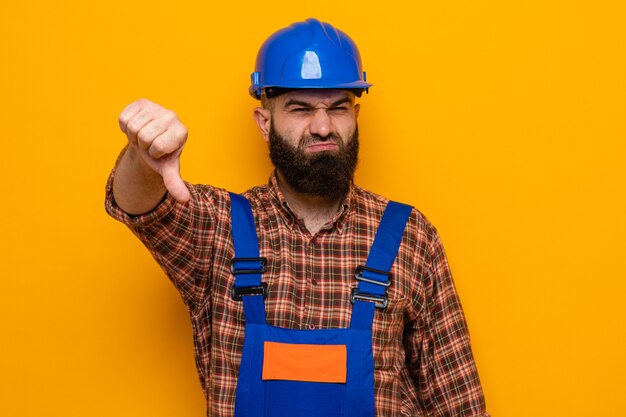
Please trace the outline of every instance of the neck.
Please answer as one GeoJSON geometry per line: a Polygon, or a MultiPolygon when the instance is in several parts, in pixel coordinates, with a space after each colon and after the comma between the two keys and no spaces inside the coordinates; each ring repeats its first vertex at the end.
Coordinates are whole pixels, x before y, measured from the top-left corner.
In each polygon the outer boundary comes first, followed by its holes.
{"type": "Polygon", "coordinates": [[[299,217],[303,219],[306,227],[313,236],[321,229],[321,227],[325,224],[337,213],[339,209],[344,196],[333,198],[329,198],[304,194],[293,189],[285,179],[281,173],[277,171],[277,175],[278,185],[292,211],[299,217]]]}

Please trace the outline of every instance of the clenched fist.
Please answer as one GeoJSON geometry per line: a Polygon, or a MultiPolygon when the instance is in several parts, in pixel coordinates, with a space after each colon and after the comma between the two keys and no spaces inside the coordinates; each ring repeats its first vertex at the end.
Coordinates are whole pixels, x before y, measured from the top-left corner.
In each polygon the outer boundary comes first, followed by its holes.
{"type": "Polygon", "coordinates": [[[160,175],[167,190],[175,199],[181,202],[187,202],[190,198],[190,194],[180,175],[180,157],[188,135],[187,129],[179,120],[176,113],[146,99],[139,99],[126,107],[119,115],[119,124],[121,129],[127,136],[129,144],[149,167],[160,175]]]}

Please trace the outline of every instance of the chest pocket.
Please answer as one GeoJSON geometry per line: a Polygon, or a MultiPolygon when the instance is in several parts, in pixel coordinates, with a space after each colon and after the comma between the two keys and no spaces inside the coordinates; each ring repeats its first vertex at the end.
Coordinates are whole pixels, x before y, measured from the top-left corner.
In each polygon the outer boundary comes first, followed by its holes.
{"type": "Polygon", "coordinates": [[[310,382],[345,383],[346,379],[347,349],[345,345],[295,344],[264,341],[264,351],[262,380],[284,380],[310,382]]]}

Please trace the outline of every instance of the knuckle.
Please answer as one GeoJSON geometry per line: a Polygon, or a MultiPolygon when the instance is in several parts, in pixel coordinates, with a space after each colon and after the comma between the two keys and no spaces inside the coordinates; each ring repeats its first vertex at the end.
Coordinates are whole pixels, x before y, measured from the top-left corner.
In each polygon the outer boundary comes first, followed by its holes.
{"type": "Polygon", "coordinates": [[[153,103],[149,100],[145,98],[139,98],[135,103],[139,104],[141,106],[145,106],[153,103]]]}
{"type": "Polygon", "coordinates": [[[146,100],[146,102],[145,103],[147,108],[148,108],[152,111],[162,110],[164,108],[159,104],[157,103],[152,101],[146,100]]]}
{"type": "Polygon", "coordinates": [[[152,146],[153,146],[153,144],[151,140],[144,137],[144,138],[137,137],[137,141],[142,147],[142,148],[146,149],[152,146]]]}
{"type": "Polygon", "coordinates": [[[137,139],[143,143],[145,143],[149,142],[152,136],[151,133],[152,133],[149,128],[142,128],[137,134],[137,139]]]}
{"type": "Polygon", "coordinates": [[[165,118],[170,121],[174,121],[178,120],[178,117],[176,113],[172,110],[165,110],[164,115],[165,118]]]}
{"type": "Polygon", "coordinates": [[[126,124],[129,120],[130,117],[129,116],[126,111],[122,111],[119,115],[118,118],[118,122],[119,120],[120,124],[126,124]]]}
{"type": "Polygon", "coordinates": [[[149,147],[152,143],[153,139],[149,136],[140,132],[136,135],[137,141],[139,143],[145,148],[149,147]]]}
{"type": "Polygon", "coordinates": [[[152,154],[155,156],[160,156],[165,154],[166,152],[166,146],[160,141],[158,141],[153,143],[150,149],[152,154]]]}
{"type": "Polygon", "coordinates": [[[126,126],[129,133],[136,134],[138,133],[139,125],[139,124],[136,120],[132,120],[128,122],[126,126]]]}

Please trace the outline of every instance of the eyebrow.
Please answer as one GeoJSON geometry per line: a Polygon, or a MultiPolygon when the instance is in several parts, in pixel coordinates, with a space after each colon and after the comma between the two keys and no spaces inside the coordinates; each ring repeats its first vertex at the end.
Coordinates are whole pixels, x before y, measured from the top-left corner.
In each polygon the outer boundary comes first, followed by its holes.
{"type": "MultiPolygon", "coordinates": [[[[298,100],[293,99],[289,99],[285,104],[284,107],[286,108],[292,106],[300,106],[308,108],[312,108],[313,107],[310,103],[298,100]]],[[[351,102],[351,101],[350,97],[345,97],[341,98],[332,103],[331,103],[329,107],[334,107],[338,106],[342,104],[351,102]]]]}

